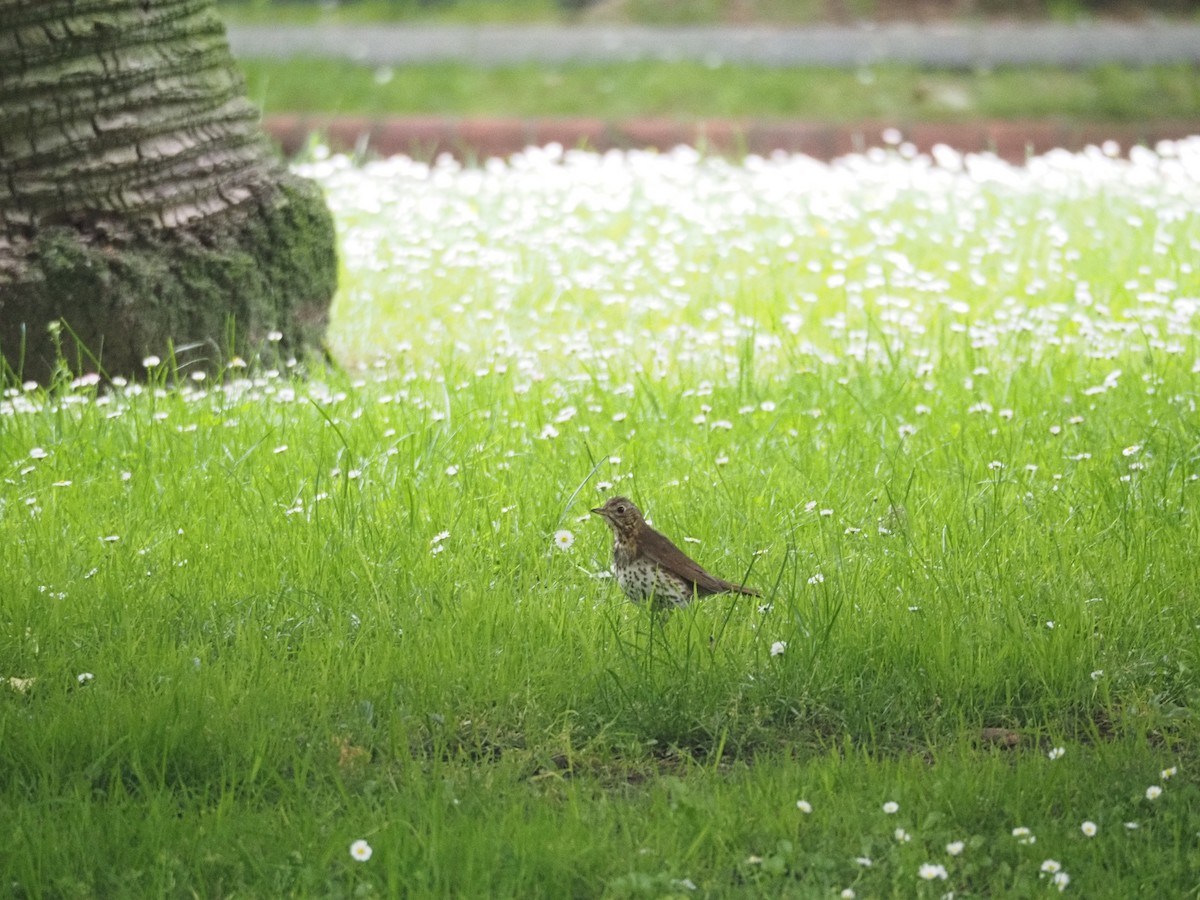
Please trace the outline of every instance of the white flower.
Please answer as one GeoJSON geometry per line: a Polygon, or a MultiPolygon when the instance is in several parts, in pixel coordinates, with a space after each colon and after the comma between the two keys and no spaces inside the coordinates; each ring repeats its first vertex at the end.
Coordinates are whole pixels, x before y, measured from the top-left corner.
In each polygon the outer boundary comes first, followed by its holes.
{"type": "Polygon", "coordinates": [[[94,674],[89,672],[84,672],[77,675],[77,680],[80,685],[85,685],[94,679],[94,674]]]}
{"type": "Polygon", "coordinates": [[[959,840],[947,844],[945,848],[947,853],[952,856],[959,856],[963,851],[965,847],[965,843],[963,841],[959,840]]]}
{"type": "Polygon", "coordinates": [[[787,641],[776,641],[772,643],[770,650],[770,654],[772,657],[781,655],[786,651],[787,645],[787,641]]]}
{"type": "Polygon", "coordinates": [[[350,846],[350,853],[353,859],[359,862],[366,862],[371,858],[373,851],[369,843],[366,840],[360,839],[353,842],[350,846]]]}
{"type": "Polygon", "coordinates": [[[1050,760],[1057,760],[1065,754],[1065,748],[1060,746],[1051,749],[1047,754],[1050,760]]]}
{"type": "Polygon", "coordinates": [[[33,447],[29,454],[30,458],[35,459],[44,459],[48,457],[49,453],[40,447],[33,447]]]}
{"type": "Polygon", "coordinates": [[[852,888],[847,887],[841,891],[839,897],[843,900],[855,900],[856,894],[852,888]]]}
{"type": "Polygon", "coordinates": [[[1057,861],[1052,859],[1048,859],[1043,861],[1040,867],[1040,872],[1051,874],[1061,871],[1061,864],[1057,861]]]}
{"type": "Polygon", "coordinates": [[[894,837],[897,842],[903,843],[907,843],[911,841],[911,835],[903,828],[896,828],[894,831],[894,837]]]}
{"type": "Polygon", "coordinates": [[[893,801],[888,801],[883,804],[882,809],[885,814],[896,814],[899,810],[899,804],[893,801]]]}
{"type": "Polygon", "coordinates": [[[289,449],[287,444],[284,444],[274,448],[273,452],[276,454],[280,454],[285,452],[289,449]]]}
{"type": "Polygon", "coordinates": [[[1171,766],[1161,771],[1160,774],[1161,779],[1168,780],[1176,775],[1178,770],[1176,766],[1171,766]]]}
{"type": "Polygon", "coordinates": [[[823,583],[825,579],[823,573],[817,572],[808,579],[808,584],[813,585],[823,583]]]}
{"type": "Polygon", "coordinates": [[[807,801],[802,799],[797,801],[796,806],[798,810],[805,814],[812,814],[812,805],[807,801]]]}
{"type": "Polygon", "coordinates": [[[1017,827],[1012,830],[1012,836],[1017,839],[1020,844],[1031,844],[1036,843],[1036,836],[1033,835],[1029,828],[1025,827],[1017,827]]]}
{"type": "Polygon", "coordinates": [[[271,342],[278,342],[282,340],[283,336],[283,332],[276,330],[267,332],[267,340],[271,342]]]}
{"type": "Polygon", "coordinates": [[[1142,448],[1141,445],[1136,444],[1126,447],[1122,451],[1122,455],[1126,457],[1132,456],[1139,452],[1142,448]]]}
{"type": "Polygon", "coordinates": [[[562,529],[555,532],[553,539],[555,546],[559,549],[564,551],[569,550],[575,541],[575,537],[571,531],[562,529]]]}
{"type": "Polygon", "coordinates": [[[930,880],[939,879],[944,880],[948,878],[948,873],[943,865],[930,863],[924,863],[920,866],[918,874],[923,880],[930,880]]]}
{"type": "Polygon", "coordinates": [[[1090,676],[1093,681],[1099,680],[1103,675],[1103,670],[1098,669],[1091,672],[1090,676]]]}
{"type": "Polygon", "coordinates": [[[859,865],[863,867],[869,867],[873,864],[871,858],[859,856],[861,857],[856,857],[854,861],[859,865]]]}
{"type": "Polygon", "coordinates": [[[1081,824],[1081,830],[1084,835],[1090,838],[1095,836],[1097,832],[1097,825],[1093,821],[1087,820],[1081,824]]]}
{"type": "Polygon", "coordinates": [[[1157,785],[1150,785],[1145,791],[1145,798],[1152,801],[1158,798],[1162,793],[1162,788],[1157,785]]]}
{"type": "Polygon", "coordinates": [[[459,470],[460,470],[458,465],[452,464],[446,468],[445,473],[448,476],[452,477],[458,474],[459,470]]]}
{"type": "Polygon", "coordinates": [[[439,544],[450,536],[450,532],[446,530],[435,535],[430,541],[431,545],[439,544]]]}
{"type": "Polygon", "coordinates": [[[149,369],[158,366],[161,362],[160,358],[155,355],[147,355],[142,361],[143,366],[149,369]]]}
{"type": "Polygon", "coordinates": [[[1124,827],[1129,831],[1136,830],[1141,826],[1135,821],[1128,821],[1124,823],[1124,827]]]}
{"type": "Polygon", "coordinates": [[[1054,885],[1058,888],[1059,892],[1063,892],[1070,882],[1070,878],[1069,874],[1063,871],[1059,871],[1054,874],[1052,880],[1054,885]]]}

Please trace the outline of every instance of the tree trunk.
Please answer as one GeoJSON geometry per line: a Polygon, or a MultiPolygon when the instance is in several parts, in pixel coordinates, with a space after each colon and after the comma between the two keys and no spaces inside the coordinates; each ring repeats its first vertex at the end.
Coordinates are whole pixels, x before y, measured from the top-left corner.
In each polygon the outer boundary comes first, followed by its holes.
{"type": "Polygon", "coordinates": [[[146,355],[174,356],[178,365],[217,368],[228,355],[254,353],[271,336],[272,349],[295,355],[320,343],[337,278],[332,219],[316,186],[287,172],[262,135],[210,0],[0,0],[0,356],[11,374],[43,381],[60,365],[112,375],[137,373],[146,355]]]}

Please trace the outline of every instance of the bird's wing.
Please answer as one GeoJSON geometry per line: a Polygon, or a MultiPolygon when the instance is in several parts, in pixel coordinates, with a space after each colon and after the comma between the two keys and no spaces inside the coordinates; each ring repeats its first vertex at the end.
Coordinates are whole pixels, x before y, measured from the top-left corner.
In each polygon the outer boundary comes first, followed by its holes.
{"type": "Polygon", "coordinates": [[[689,557],[664,535],[647,526],[643,528],[638,537],[638,542],[644,555],[658,564],[694,584],[699,594],[730,592],[758,596],[758,591],[725,581],[710,574],[689,557]]]}

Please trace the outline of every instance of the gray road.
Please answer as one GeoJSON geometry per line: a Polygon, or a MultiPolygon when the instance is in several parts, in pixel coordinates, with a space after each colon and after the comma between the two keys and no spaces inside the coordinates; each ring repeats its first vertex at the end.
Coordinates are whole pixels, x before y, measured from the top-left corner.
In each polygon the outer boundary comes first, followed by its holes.
{"type": "Polygon", "coordinates": [[[235,54],[244,57],[316,56],[345,58],[376,65],[445,61],[459,61],[495,66],[525,62],[549,63],[654,60],[699,60],[715,66],[724,62],[782,66],[806,65],[852,67],[892,63],[975,69],[1007,65],[1060,65],[1200,63],[1200,24],[1155,22],[1136,24],[1109,23],[985,24],[820,26],[791,29],[756,27],[609,27],[501,26],[483,27],[374,25],[352,26],[230,26],[228,35],[235,54]]]}

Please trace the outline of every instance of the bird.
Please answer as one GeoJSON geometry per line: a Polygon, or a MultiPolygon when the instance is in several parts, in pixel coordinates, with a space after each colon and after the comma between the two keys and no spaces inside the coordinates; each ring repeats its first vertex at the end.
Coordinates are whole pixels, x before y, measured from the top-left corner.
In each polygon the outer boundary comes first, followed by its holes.
{"type": "Polygon", "coordinates": [[[614,496],[590,512],[604,519],[613,532],[613,573],[621,589],[636,604],[652,599],[654,607],[667,609],[687,606],[695,597],[721,593],[733,593],[751,596],[762,596],[757,590],[713,576],[690,558],[665,536],[648,525],[638,507],[626,497],[614,496]]]}

